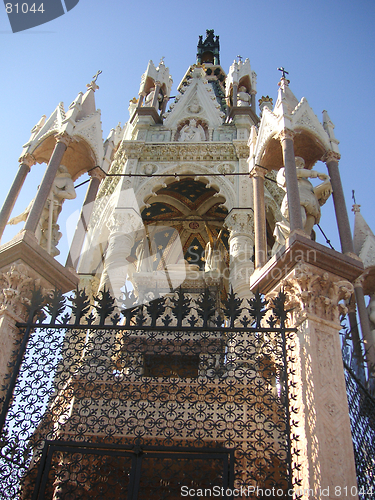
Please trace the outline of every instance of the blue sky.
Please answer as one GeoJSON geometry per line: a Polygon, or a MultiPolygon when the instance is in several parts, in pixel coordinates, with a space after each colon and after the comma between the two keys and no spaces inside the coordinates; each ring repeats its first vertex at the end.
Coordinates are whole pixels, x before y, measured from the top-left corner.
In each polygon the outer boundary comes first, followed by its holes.
{"type": "MultiPolygon", "coordinates": [[[[375,161],[373,154],[375,105],[373,95],[375,80],[374,54],[375,38],[375,3],[371,0],[318,0],[314,1],[276,0],[226,2],[221,1],[159,2],[129,2],[122,0],[80,0],[77,6],[63,16],[44,25],[13,35],[4,9],[0,8],[0,49],[2,69],[0,103],[2,118],[0,122],[1,172],[0,201],[4,199],[18,167],[18,158],[32,128],[44,113],[48,116],[62,100],[67,107],[100,68],[103,72],[98,79],[99,89],[96,93],[96,105],[102,112],[102,126],[104,139],[118,122],[125,123],[128,119],[128,102],[137,94],[141,77],[150,58],[157,64],[163,55],[174,81],[173,95],[188,66],[195,63],[197,36],[205,34],[206,29],[213,29],[220,38],[222,67],[226,72],[237,55],[248,57],[258,76],[258,98],[268,94],[276,100],[279,76],[277,67],[283,66],[289,71],[290,87],[298,99],[306,98],[321,121],[321,111],[325,108],[336,126],[335,133],[340,142],[341,159],[340,166],[343,184],[349,211],[352,203],[350,190],[355,189],[357,201],[362,205],[362,213],[373,229],[375,161]]],[[[33,197],[43,174],[43,166],[35,165],[12,215],[20,213],[33,197]]],[[[339,245],[331,204],[327,203],[323,210],[321,225],[337,250],[339,245]]],[[[86,187],[78,189],[78,201],[64,206],[66,212],[75,210],[83,198],[86,187]]],[[[7,229],[2,242],[10,238],[19,227],[7,229]]],[[[315,168],[324,171],[325,167],[321,162],[315,168]]],[[[62,242],[63,254],[67,244],[62,242]]]]}

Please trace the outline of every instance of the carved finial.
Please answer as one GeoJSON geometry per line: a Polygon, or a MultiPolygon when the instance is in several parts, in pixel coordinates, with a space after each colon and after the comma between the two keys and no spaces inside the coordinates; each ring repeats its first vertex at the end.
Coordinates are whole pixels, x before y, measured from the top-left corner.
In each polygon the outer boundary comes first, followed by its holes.
{"type": "Polygon", "coordinates": [[[96,83],[98,77],[102,72],[103,71],[99,70],[97,72],[93,77],[93,82],[96,83]]]}
{"type": "Polygon", "coordinates": [[[99,87],[96,83],[98,76],[103,72],[100,70],[98,70],[96,74],[93,76],[93,80],[88,84],[86,86],[87,88],[92,90],[94,91],[98,89],[99,89],[99,87]]]}
{"type": "Polygon", "coordinates": [[[276,69],[282,72],[282,78],[286,79],[286,76],[284,75],[289,74],[285,69],[284,67],[281,67],[276,69]]]}
{"type": "Polygon", "coordinates": [[[352,207],[352,211],[355,213],[359,213],[361,205],[357,204],[356,205],[355,192],[356,191],[352,190],[352,198],[354,203],[352,207]]]}

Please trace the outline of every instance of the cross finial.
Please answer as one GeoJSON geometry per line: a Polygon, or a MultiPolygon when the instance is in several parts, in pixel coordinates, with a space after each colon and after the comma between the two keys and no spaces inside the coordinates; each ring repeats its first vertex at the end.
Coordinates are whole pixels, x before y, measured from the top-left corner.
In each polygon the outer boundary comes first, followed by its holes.
{"type": "Polygon", "coordinates": [[[352,190],[352,198],[355,205],[356,203],[355,194],[355,190],[352,190]]]}
{"type": "Polygon", "coordinates": [[[102,72],[103,71],[99,70],[97,72],[93,77],[93,82],[96,83],[98,77],[102,72]]]}
{"type": "Polygon", "coordinates": [[[164,64],[165,55],[164,57],[163,55],[160,59],[159,65],[160,64],[164,64]]]}
{"type": "Polygon", "coordinates": [[[285,69],[284,67],[281,67],[276,69],[282,72],[282,78],[284,78],[285,80],[286,76],[284,75],[289,74],[285,69]]]}
{"type": "Polygon", "coordinates": [[[238,58],[241,63],[243,58],[241,55],[237,55],[237,59],[238,58]]]}

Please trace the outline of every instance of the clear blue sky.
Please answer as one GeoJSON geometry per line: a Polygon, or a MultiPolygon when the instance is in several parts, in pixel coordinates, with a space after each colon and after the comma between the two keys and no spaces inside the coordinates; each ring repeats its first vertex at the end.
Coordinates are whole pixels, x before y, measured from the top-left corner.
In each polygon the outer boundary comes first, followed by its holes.
{"type": "MultiPolygon", "coordinates": [[[[375,80],[374,56],[375,38],[375,4],[373,0],[274,0],[226,2],[221,1],[159,2],[152,1],[130,2],[123,0],[80,0],[76,7],[60,18],[33,29],[13,34],[5,11],[0,5],[1,82],[0,107],[2,116],[0,124],[1,167],[0,198],[2,203],[17,170],[22,146],[30,138],[30,131],[43,114],[49,115],[62,100],[66,109],[99,69],[103,71],[98,80],[100,88],[96,93],[96,106],[102,110],[102,126],[104,139],[118,122],[125,123],[128,119],[128,101],[137,95],[141,76],[151,58],[156,64],[163,55],[174,81],[173,95],[188,66],[195,63],[198,35],[204,35],[206,29],[213,29],[220,38],[222,67],[226,72],[237,55],[248,57],[258,76],[258,98],[267,94],[276,99],[279,74],[276,67],[283,66],[289,71],[290,87],[298,99],[306,98],[321,121],[321,110],[326,109],[336,126],[335,133],[340,142],[341,159],[340,168],[349,211],[351,207],[351,190],[355,189],[357,201],[362,205],[362,213],[373,228],[375,162],[373,154],[375,105],[373,95],[375,80]]],[[[21,213],[33,197],[44,169],[36,164],[13,214],[21,213]]],[[[338,250],[339,244],[331,207],[328,203],[323,209],[321,224],[338,250]]],[[[8,228],[3,243],[15,233],[8,228]]],[[[316,168],[324,171],[324,164],[317,164],[316,168]]],[[[81,201],[86,187],[79,190],[81,201]]]]}

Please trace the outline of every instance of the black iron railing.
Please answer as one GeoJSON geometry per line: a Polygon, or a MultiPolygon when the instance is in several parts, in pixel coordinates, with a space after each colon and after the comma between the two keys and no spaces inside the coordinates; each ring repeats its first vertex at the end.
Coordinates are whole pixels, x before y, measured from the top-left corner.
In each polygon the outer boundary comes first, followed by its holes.
{"type": "Polygon", "coordinates": [[[217,297],[208,289],[195,299],[178,289],[174,294],[139,306],[131,293],[125,293],[123,310],[118,310],[108,292],[101,292],[92,307],[84,291],[77,291],[70,301],[70,310],[67,314],[67,299],[57,292],[47,300],[37,291],[33,294],[27,323],[18,325],[22,333],[22,339],[14,356],[15,362],[2,398],[0,474],[3,498],[89,498],[170,499],[181,498],[181,488],[224,488],[229,499],[233,488],[252,487],[283,490],[285,499],[292,486],[292,467],[290,413],[286,357],[294,356],[287,348],[294,330],[285,328],[284,294],[269,305],[258,293],[252,300],[244,302],[231,292],[218,307],[217,297]]]}

